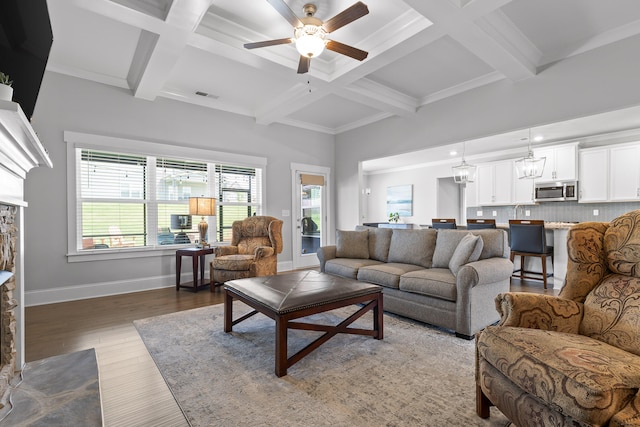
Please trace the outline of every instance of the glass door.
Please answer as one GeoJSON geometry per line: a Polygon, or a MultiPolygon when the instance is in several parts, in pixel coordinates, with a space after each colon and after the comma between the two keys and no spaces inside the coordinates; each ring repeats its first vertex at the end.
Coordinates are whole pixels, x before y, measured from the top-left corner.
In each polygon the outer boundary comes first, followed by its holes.
{"type": "Polygon", "coordinates": [[[295,196],[296,200],[294,240],[294,252],[293,256],[294,268],[303,268],[319,265],[316,253],[317,249],[324,244],[324,239],[326,227],[326,193],[325,189],[326,175],[315,172],[308,172],[296,171],[295,177],[296,187],[295,196]]]}

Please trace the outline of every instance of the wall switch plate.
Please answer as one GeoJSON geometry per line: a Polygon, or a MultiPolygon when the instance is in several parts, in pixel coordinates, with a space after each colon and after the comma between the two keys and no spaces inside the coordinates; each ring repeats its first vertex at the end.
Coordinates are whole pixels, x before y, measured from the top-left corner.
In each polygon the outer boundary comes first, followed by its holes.
{"type": "Polygon", "coordinates": [[[495,210],[492,211],[492,216],[495,217],[497,216],[497,211],[495,210]]]}
{"type": "Polygon", "coordinates": [[[599,210],[598,209],[594,209],[593,211],[593,215],[596,216],[600,215],[599,214],[599,210]]]}
{"type": "Polygon", "coordinates": [[[528,217],[530,216],[531,211],[529,210],[525,210],[525,216],[528,217]]]}
{"type": "Polygon", "coordinates": [[[289,217],[290,215],[290,211],[288,210],[282,210],[282,217],[289,217]]]}
{"type": "Polygon", "coordinates": [[[482,210],[478,210],[477,212],[476,210],[476,214],[477,216],[481,216],[483,215],[483,211],[482,210]]]}

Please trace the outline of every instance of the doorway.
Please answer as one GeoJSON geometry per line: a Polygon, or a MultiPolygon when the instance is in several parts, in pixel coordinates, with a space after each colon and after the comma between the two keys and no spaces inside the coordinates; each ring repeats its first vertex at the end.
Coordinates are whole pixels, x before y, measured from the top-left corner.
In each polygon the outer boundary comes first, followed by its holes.
{"type": "Polygon", "coordinates": [[[293,195],[292,206],[294,207],[293,212],[292,231],[293,265],[294,269],[313,267],[320,265],[316,253],[317,249],[326,244],[328,224],[327,212],[329,181],[329,168],[310,165],[292,165],[293,195]]]}

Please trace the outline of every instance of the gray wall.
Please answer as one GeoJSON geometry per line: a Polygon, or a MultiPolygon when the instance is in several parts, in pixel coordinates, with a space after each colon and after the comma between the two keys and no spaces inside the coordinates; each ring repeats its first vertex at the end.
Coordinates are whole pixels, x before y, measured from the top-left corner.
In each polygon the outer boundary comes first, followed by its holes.
{"type": "MultiPolygon", "coordinates": [[[[126,138],[267,157],[265,214],[282,217],[282,209],[292,210],[290,162],[333,167],[335,142],[333,136],[280,125],[263,126],[255,124],[254,119],[162,98],[152,102],[134,98],[129,91],[47,71],[42,84],[32,124],[53,162],[54,169],[36,168],[30,172],[25,189],[26,197],[25,254],[28,267],[25,276],[27,300],[40,301],[66,295],[79,298],[120,291],[130,283],[130,290],[151,278],[157,278],[157,287],[174,282],[175,262],[172,256],[72,263],[67,263],[66,144],[63,140],[63,131],[73,131],[126,138]]],[[[291,262],[291,217],[286,217],[284,228],[284,250],[278,262],[291,262]]],[[[187,259],[183,271],[191,269],[187,259]]]]}
{"type": "MultiPolygon", "coordinates": [[[[599,48],[546,67],[535,78],[518,82],[504,80],[421,107],[415,117],[409,119],[394,117],[338,135],[336,141],[335,177],[338,184],[336,198],[336,228],[351,229],[360,222],[363,215],[372,216],[372,212],[366,212],[360,191],[359,162],[424,149],[432,146],[453,143],[604,112],[640,104],[640,88],[637,77],[640,73],[640,37],[636,36],[617,43],[599,48]]],[[[434,197],[423,203],[435,205],[435,183],[426,182],[424,197],[434,197]]],[[[424,213],[430,215],[434,210],[427,207],[424,213]]]]}

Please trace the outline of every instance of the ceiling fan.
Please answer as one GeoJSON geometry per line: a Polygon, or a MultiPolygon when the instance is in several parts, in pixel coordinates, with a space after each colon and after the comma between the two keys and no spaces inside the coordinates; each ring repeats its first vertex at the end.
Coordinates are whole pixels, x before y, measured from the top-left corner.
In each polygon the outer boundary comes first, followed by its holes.
{"type": "Polygon", "coordinates": [[[251,49],[284,44],[295,43],[300,56],[297,73],[302,74],[308,72],[311,58],[319,55],[325,48],[361,61],[368,57],[368,52],[356,48],[327,38],[328,34],[356,20],[369,13],[368,7],[362,2],[356,3],[325,22],[315,17],[317,9],[314,4],[305,4],[303,10],[305,17],[299,19],[283,0],[267,0],[294,28],[294,37],[243,44],[246,49],[251,49]]]}

